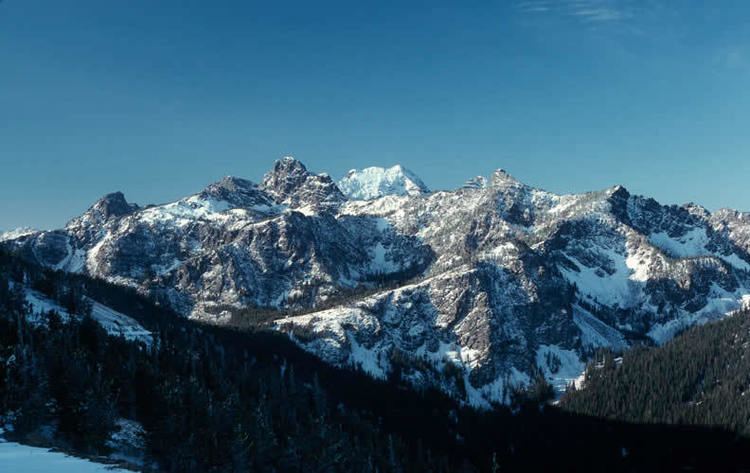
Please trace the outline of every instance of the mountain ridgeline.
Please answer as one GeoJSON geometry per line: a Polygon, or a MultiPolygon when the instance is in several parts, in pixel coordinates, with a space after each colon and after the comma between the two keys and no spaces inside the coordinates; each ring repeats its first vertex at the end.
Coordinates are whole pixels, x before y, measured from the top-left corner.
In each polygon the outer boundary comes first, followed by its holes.
{"type": "Polygon", "coordinates": [[[586,363],[601,349],[621,351],[634,346],[662,344],[686,328],[743,308],[750,293],[750,215],[725,209],[712,213],[697,205],[664,206],[649,198],[634,196],[621,186],[584,194],[558,195],[525,185],[503,170],[472,179],[458,190],[432,192],[412,173],[400,167],[351,171],[337,184],[329,175],[313,173],[294,158],[282,158],[258,184],[230,176],[178,201],[160,205],[138,205],[127,202],[121,193],[108,194],[64,228],[51,231],[10,233],[2,238],[6,249],[44,267],[97,278],[130,288],[191,319],[225,325],[263,325],[284,335],[331,365],[357,368],[380,380],[397,378],[419,389],[437,389],[466,404],[484,408],[510,403],[516,390],[542,376],[560,392],[582,374],[586,363]]]}

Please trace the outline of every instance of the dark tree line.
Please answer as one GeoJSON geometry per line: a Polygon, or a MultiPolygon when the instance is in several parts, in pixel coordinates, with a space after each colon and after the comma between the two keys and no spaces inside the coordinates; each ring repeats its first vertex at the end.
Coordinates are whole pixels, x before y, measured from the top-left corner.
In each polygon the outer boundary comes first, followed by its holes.
{"type": "Polygon", "coordinates": [[[621,361],[616,362],[612,353],[601,353],[598,360],[587,369],[585,389],[568,393],[563,400],[563,406],[571,411],[608,418],[643,423],[687,424],[724,427],[744,435],[750,434],[750,312],[741,312],[723,320],[690,329],[662,347],[652,348],[642,347],[625,352],[621,361]]]}

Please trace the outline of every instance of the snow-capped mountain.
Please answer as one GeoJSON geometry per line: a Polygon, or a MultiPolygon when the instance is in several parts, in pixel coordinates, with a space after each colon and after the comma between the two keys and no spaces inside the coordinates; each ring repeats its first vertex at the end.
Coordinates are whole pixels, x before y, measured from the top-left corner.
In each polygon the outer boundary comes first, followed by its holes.
{"type": "Polygon", "coordinates": [[[29,235],[37,232],[38,231],[31,228],[26,227],[22,227],[16,229],[4,232],[0,232],[0,242],[17,239],[21,237],[29,235]]]}
{"type": "Polygon", "coordinates": [[[402,196],[406,195],[410,196],[429,193],[428,187],[413,173],[400,165],[396,165],[390,168],[370,167],[359,170],[352,169],[338,182],[338,186],[345,195],[354,200],[370,200],[390,195],[402,196]]]}
{"type": "MultiPolygon", "coordinates": [[[[305,348],[334,364],[359,367],[377,378],[396,374],[418,386],[433,385],[476,406],[508,400],[514,388],[529,382],[540,371],[560,390],[580,374],[586,361],[599,346],[623,349],[638,343],[662,343],[684,327],[716,318],[740,307],[750,293],[750,215],[727,210],[711,213],[697,205],[665,206],[645,197],[634,196],[621,186],[584,194],[558,195],[524,185],[502,169],[454,191],[371,194],[353,194],[350,188],[341,189],[326,175],[314,174],[293,158],[284,158],[258,183],[229,177],[177,202],[154,206],[133,206],[119,192],[105,197],[63,229],[22,235],[5,243],[29,258],[56,269],[88,274],[133,287],[160,300],[187,316],[222,323],[233,309],[250,306],[294,310],[272,324],[305,348]]],[[[358,176],[349,182],[367,182],[358,176]]]]}

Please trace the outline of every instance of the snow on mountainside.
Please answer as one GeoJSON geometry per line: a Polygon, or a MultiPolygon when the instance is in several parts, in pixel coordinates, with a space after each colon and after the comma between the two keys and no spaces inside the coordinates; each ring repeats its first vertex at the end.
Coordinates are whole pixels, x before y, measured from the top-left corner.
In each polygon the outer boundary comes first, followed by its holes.
{"type": "MultiPolygon", "coordinates": [[[[140,342],[150,347],[153,342],[153,335],[135,320],[87,297],[87,301],[91,304],[91,317],[103,327],[108,334],[118,337],[122,337],[126,340],[140,342]]],[[[31,308],[31,313],[28,318],[34,324],[47,324],[44,315],[51,311],[57,312],[65,322],[72,316],[66,309],[39,293],[28,288],[25,289],[26,299],[31,308]]]]}
{"type": "Polygon", "coordinates": [[[584,194],[558,195],[523,184],[502,169],[451,192],[384,192],[381,186],[383,171],[370,180],[356,176],[356,199],[344,183],[344,192],[325,174],[314,174],[293,157],[278,160],[260,184],[229,177],[177,202],[154,206],[134,206],[119,193],[107,195],[64,229],[20,235],[4,244],[41,264],[61,270],[84,273],[138,289],[190,317],[221,323],[238,307],[293,309],[296,314],[276,320],[273,327],[286,333],[301,346],[333,364],[358,367],[378,378],[396,373],[418,386],[435,386],[477,407],[508,400],[513,390],[541,372],[560,390],[579,375],[583,365],[600,346],[624,349],[639,343],[663,343],[684,327],[709,321],[739,308],[750,294],[750,214],[726,210],[712,213],[696,205],[668,206],[631,194],[621,186],[584,194]]]}
{"type": "Polygon", "coordinates": [[[5,472],[22,473],[44,473],[48,472],[67,473],[109,472],[114,473],[132,471],[124,469],[115,468],[110,465],[102,464],[79,458],[69,456],[63,453],[54,451],[44,448],[34,447],[6,441],[2,437],[3,429],[0,429],[0,465],[5,472]]]}
{"type": "Polygon", "coordinates": [[[399,165],[388,168],[376,167],[370,167],[359,170],[353,169],[349,171],[345,177],[338,181],[338,185],[342,192],[350,198],[356,200],[370,200],[389,195],[418,195],[430,192],[427,186],[412,172],[399,165]]]}
{"type": "Polygon", "coordinates": [[[31,228],[24,227],[20,228],[5,232],[0,232],[0,242],[10,240],[14,240],[37,232],[38,231],[31,228]]]}

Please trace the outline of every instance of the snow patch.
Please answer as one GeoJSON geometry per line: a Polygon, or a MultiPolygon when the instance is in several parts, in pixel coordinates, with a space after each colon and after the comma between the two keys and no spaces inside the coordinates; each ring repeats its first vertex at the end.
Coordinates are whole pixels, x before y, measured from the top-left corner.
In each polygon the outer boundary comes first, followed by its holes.
{"type": "Polygon", "coordinates": [[[562,348],[556,345],[540,345],[536,353],[536,364],[541,370],[546,380],[552,385],[556,392],[561,393],[565,391],[585,370],[585,364],[580,359],[578,355],[575,351],[562,348]]]}
{"type": "Polygon", "coordinates": [[[338,183],[339,189],[351,199],[360,200],[370,200],[389,195],[418,195],[430,192],[427,187],[415,174],[399,165],[390,168],[370,167],[360,170],[352,169],[338,183]]]}
{"type": "Polygon", "coordinates": [[[583,346],[587,348],[611,348],[617,351],[627,348],[628,344],[622,334],[617,330],[604,323],[586,310],[577,305],[573,307],[573,321],[579,329],[581,333],[581,341],[583,346]]]}
{"type": "Polygon", "coordinates": [[[4,232],[0,232],[0,242],[18,239],[19,238],[37,233],[37,230],[30,228],[26,227],[23,227],[4,232]]]}
{"type": "Polygon", "coordinates": [[[710,242],[704,228],[693,228],[680,237],[671,237],[665,232],[652,233],[649,237],[649,242],[664,251],[672,257],[682,258],[708,255],[709,253],[706,249],[706,245],[710,242]]]}
{"type": "Polygon", "coordinates": [[[153,342],[153,338],[151,332],[147,330],[135,320],[128,316],[114,310],[91,299],[88,300],[92,302],[91,315],[110,335],[119,336],[129,341],[134,341],[141,342],[150,347],[153,342]]]}
{"type": "Polygon", "coordinates": [[[92,473],[97,472],[124,473],[129,471],[79,458],[73,457],[60,452],[55,452],[44,448],[34,447],[6,441],[2,438],[2,429],[0,429],[0,469],[5,472],[22,473],[46,473],[50,472],[63,473],[92,473]]]}
{"type": "MultiPolygon", "coordinates": [[[[153,343],[153,335],[135,320],[92,299],[86,298],[91,304],[91,315],[105,330],[110,335],[122,337],[129,341],[141,342],[149,346],[153,343]]],[[[31,313],[27,319],[32,323],[41,325],[47,323],[42,315],[52,311],[57,312],[65,323],[73,317],[70,313],[56,302],[35,291],[26,289],[26,300],[31,307],[31,313]]]]}

